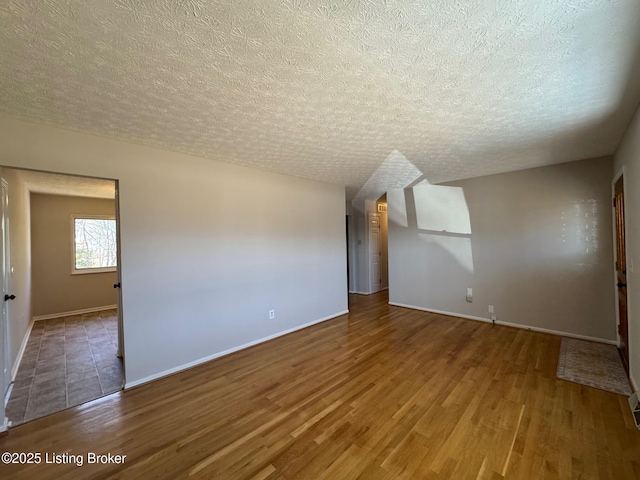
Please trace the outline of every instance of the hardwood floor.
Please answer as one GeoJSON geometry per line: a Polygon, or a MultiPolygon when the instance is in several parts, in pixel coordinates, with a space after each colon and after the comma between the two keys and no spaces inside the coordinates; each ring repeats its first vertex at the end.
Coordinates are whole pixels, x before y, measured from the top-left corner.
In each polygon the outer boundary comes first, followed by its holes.
{"type": "Polygon", "coordinates": [[[405,478],[444,479],[557,478],[640,479],[640,432],[636,430],[625,397],[555,378],[561,337],[387,306],[385,293],[350,297],[350,314],[230,355],[164,379],[19,426],[0,436],[0,452],[43,452],[41,465],[0,465],[1,478],[129,478],[390,479],[405,478]],[[44,464],[44,453],[82,455],[84,466],[44,464]],[[86,465],[87,453],[127,455],[123,464],[86,465]]]}

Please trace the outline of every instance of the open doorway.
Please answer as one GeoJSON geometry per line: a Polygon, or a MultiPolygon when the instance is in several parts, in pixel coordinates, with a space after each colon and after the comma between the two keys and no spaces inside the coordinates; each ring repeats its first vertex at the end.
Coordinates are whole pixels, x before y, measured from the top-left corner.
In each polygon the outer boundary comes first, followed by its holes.
{"type": "Polygon", "coordinates": [[[388,275],[388,225],[386,193],[375,202],[375,211],[368,214],[368,231],[369,239],[368,243],[369,251],[370,293],[376,293],[380,291],[388,289],[389,284],[388,275]]]}
{"type": "Polygon", "coordinates": [[[368,295],[389,289],[388,260],[388,223],[386,193],[376,200],[367,200],[358,206],[351,204],[347,204],[347,245],[349,294],[368,295]]]}
{"type": "Polygon", "coordinates": [[[4,365],[8,380],[3,386],[6,416],[11,427],[121,390],[124,384],[124,367],[122,355],[122,320],[120,304],[120,261],[117,190],[117,181],[7,168],[1,168],[1,175],[7,191],[7,203],[4,225],[3,248],[9,253],[4,264],[3,288],[9,296],[3,310],[4,365]]]}

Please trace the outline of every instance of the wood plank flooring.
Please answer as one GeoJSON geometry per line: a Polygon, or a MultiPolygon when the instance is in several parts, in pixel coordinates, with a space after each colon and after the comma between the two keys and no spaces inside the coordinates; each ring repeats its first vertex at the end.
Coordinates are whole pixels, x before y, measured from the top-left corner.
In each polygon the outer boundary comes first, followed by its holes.
{"type": "Polygon", "coordinates": [[[43,452],[43,464],[0,466],[0,478],[77,478],[362,479],[556,479],[640,479],[640,432],[635,429],[625,397],[555,378],[561,337],[388,306],[385,292],[368,297],[351,296],[349,314],[230,355],[164,379],[19,426],[0,436],[0,452],[43,452]],[[127,455],[124,464],[86,465],[87,453],[127,455]],[[81,455],[85,464],[44,464],[44,453],[81,455]]]}

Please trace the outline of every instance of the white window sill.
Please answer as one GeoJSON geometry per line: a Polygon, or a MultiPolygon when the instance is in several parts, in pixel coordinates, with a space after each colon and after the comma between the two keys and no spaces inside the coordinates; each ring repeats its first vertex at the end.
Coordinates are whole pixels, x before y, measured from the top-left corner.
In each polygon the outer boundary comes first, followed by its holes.
{"type": "Polygon", "coordinates": [[[117,271],[117,267],[108,267],[104,268],[96,268],[76,269],[72,270],[71,274],[74,275],[95,274],[98,273],[108,273],[115,272],[117,271]]]}

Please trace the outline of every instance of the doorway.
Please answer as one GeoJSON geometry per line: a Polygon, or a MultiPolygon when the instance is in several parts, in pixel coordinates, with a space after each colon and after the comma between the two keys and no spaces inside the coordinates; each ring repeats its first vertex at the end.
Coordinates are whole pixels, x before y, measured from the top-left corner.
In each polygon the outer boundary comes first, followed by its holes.
{"type": "Polygon", "coordinates": [[[622,172],[614,181],[613,191],[614,195],[613,202],[615,226],[615,261],[618,322],[619,348],[625,370],[629,374],[628,322],[627,299],[627,275],[626,252],[624,185],[624,173],[622,172]]]}
{"type": "Polygon", "coordinates": [[[124,382],[123,333],[120,287],[120,246],[117,187],[117,181],[9,168],[2,168],[2,178],[8,189],[8,220],[11,225],[11,234],[3,238],[3,249],[11,248],[11,254],[6,262],[10,272],[3,280],[3,290],[10,290],[15,297],[5,321],[12,333],[3,347],[4,367],[10,372],[9,383],[4,385],[5,397],[5,413],[12,426],[122,390],[124,382]]]}
{"type": "Polygon", "coordinates": [[[370,266],[370,293],[376,293],[380,291],[382,282],[381,273],[380,229],[380,215],[376,214],[369,214],[368,218],[369,226],[369,244],[370,266]]]}
{"type": "Polygon", "coordinates": [[[10,268],[9,263],[10,255],[8,205],[8,184],[3,178],[1,181],[1,207],[0,207],[2,235],[1,272],[3,283],[2,295],[3,299],[1,322],[0,328],[2,337],[3,352],[2,387],[2,392],[4,396],[11,382],[10,355],[10,341],[11,331],[9,321],[9,312],[12,300],[15,300],[15,294],[11,293],[10,282],[10,268]]]}

